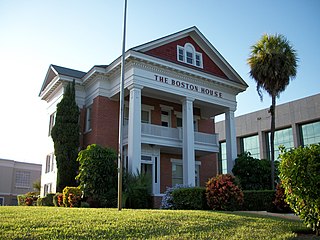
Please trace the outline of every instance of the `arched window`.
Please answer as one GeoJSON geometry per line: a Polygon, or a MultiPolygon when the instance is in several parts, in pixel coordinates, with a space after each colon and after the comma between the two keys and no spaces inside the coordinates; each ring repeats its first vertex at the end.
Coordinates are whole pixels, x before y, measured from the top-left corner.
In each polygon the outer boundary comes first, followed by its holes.
{"type": "Polygon", "coordinates": [[[202,54],[196,51],[193,45],[189,43],[186,43],[183,47],[178,45],[177,48],[177,60],[188,64],[202,68],[203,68],[202,58],[202,54]]]}

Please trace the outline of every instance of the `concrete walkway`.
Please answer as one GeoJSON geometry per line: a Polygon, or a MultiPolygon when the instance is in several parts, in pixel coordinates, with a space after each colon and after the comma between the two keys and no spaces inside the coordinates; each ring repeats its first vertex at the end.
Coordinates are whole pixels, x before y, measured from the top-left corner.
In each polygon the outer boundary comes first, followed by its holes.
{"type": "Polygon", "coordinates": [[[277,217],[286,219],[295,220],[300,220],[298,216],[297,216],[292,213],[273,213],[265,211],[240,211],[238,212],[253,214],[267,216],[277,217]]]}

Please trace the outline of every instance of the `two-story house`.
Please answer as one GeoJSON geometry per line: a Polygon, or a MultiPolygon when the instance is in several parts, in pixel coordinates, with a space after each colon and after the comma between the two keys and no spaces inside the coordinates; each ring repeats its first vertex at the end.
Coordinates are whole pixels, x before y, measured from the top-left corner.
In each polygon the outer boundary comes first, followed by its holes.
{"type": "MultiPolygon", "coordinates": [[[[125,76],[124,85],[125,91],[124,138],[124,168],[134,173],[138,171],[149,173],[152,177],[152,192],[154,196],[159,196],[165,191],[167,186],[172,186],[179,183],[194,186],[203,186],[208,179],[218,173],[219,136],[215,134],[214,117],[221,114],[225,114],[226,124],[226,139],[228,166],[228,172],[231,172],[233,162],[237,155],[234,115],[237,106],[236,95],[246,89],[247,85],[243,80],[223,57],[195,26],[130,49],[125,52],[125,76]]],[[[119,101],[121,56],[108,65],[95,65],[87,73],[54,65],[50,66],[41,89],[39,96],[48,103],[48,112],[50,116],[49,136],[54,122],[56,106],[63,96],[64,88],[68,82],[75,80],[76,84],[76,100],[81,112],[80,122],[81,128],[81,144],[83,148],[90,144],[94,143],[118,149],[119,117],[119,101]]],[[[55,171],[52,139],[49,137],[47,162],[46,166],[47,171],[42,174],[43,194],[49,191],[55,192],[55,171]]]]}

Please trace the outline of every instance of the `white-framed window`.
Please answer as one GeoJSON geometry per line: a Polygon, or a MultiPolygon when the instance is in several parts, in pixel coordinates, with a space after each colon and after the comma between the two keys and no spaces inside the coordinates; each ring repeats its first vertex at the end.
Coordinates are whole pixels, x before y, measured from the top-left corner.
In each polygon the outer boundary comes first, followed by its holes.
{"type": "Polygon", "coordinates": [[[25,188],[29,188],[30,186],[30,172],[26,171],[16,171],[16,187],[25,188]]]}
{"type": "MultiPolygon", "coordinates": [[[[177,184],[183,184],[183,165],[182,160],[175,159],[171,159],[172,165],[172,186],[174,186],[177,184]]],[[[196,186],[200,186],[200,179],[199,174],[201,162],[197,161],[195,163],[195,184],[196,186]]]]}
{"type": "MultiPolygon", "coordinates": [[[[147,123],[147,124],[151,123],[151,110],[154,110],[154,107],[152,106],[142,104],[141,109],[141,123],[147,123]]],[[[129,110],[128,103],[125,103],[124,112],[124,124],[125,126],[128,125],[129,117],[129,110]]]]}
{"type": "Polygon", "coordinates": [[[45,184],[44,187],[44,193],[45,197],[48,193],[52,193],[52,183],[47,183],[49,184],[45,184]]]}
{"type": "Polygon", "coordinates": [[[92,128],[91,122],[92,112],[92,105],[91,105],[87,107],[86,110],[86,115],[85,130],[86,132],[91,130],[92,128]]]}
{"type": "Polygon", "coordinates": [[[46,162],[45,173],[51,172],[50,171],[51,159],[51,155],[52,154],[46,156],[46,162]]]}
{"type": "Polygon", "coordinates": [[[49,127],[48,136],[51,136],[52,129],[55,123],[56,116],[56,112],[52,113],[50,116],[49,123],[49,127]]]}
{"type": "Polygon", "coordinates": [[[54,171],[55,160],[55,156],[53,152],[51,155],[51,169],[49,170],[54,171]]]}
{"type": "Polygon", "coordinates": [[[202,53],[196,51],[193,45],[189,43],[187,43],[183,46],[177,46],[177,59],[179,62],[183,62],[200,68],[204,68],[203,67],[202,53]]]}

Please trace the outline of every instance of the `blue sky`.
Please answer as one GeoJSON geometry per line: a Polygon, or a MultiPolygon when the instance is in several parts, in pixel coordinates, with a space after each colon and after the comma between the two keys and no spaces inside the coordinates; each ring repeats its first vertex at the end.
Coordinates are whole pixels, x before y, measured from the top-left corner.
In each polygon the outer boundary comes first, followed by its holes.
{"type": "MultiPolygon", "coordinates": [[[[0,126],[0,158],[39,163],[45,158],[44,144],[47,138],[48,119],[45,102],[39,99],[38,94],[49,65],[54,64],[87,72],[94,64],[108,64],[121,54],[123,1],[99,0],[95,1],[69,0],[46,1],[40,0],[0,0],[0,107],[1,111],[0,126]]],[[[249,77],[249,68],[246,62],[250,52],[250,46],[256,43],[264,33],[279,33],[285,35],[297,51],[299,59],[299,65],[296,77],[278,100],[279,104],[319,93],[320,87],[318,70],[320,66],[320,0],[271,0],[267,1],[257,0],[227,1],[209,0],[164,0],[160,1],[140,0],[128,0],[127,31],[126,49],[139,45],[195,25],[217,49],[249,85],[248,91],[238,95],[238,115],[269,107],[271,101],[268,95],[264,93],[264,102],[260,101],[254,80],[249,77]]]]}

